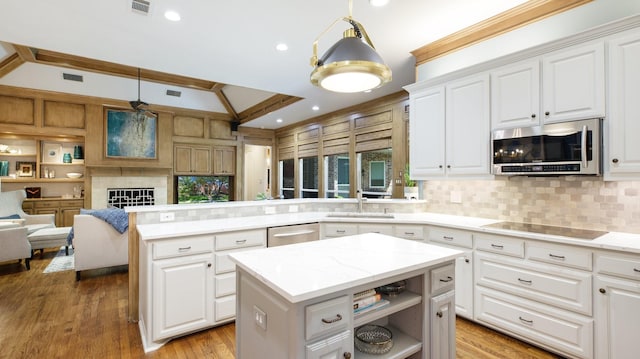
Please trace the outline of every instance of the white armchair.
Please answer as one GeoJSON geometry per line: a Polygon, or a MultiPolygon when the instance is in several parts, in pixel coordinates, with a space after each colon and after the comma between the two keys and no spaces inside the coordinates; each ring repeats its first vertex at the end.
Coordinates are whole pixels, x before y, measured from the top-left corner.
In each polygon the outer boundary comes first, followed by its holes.
{"type": "Polygon", "coordinates": [[[3,224],[0,228],[0,262],[25,259],[25,265],[28,271],[30,269],[31,247],[27,237],[27,228],[16,225],[3,224]]]}
{"type": "Polygon", "coordinates": [[[110,224],[101,219],[89,214],[80,214],[74,216],[74,223],[73,227],[74,231],[73,241],[74,255],[74,265],[76,273],[76,281],[81,279],[81,271],[93,269],[110,267],[124,265],[128,264],[128,232],[120,233],[110,224]]]}
{"type": "Polygon", "coordinates": [[[0,221],[14,221],[17,223],[21,223],[27,228],[28,234],[30,234],[40,229],[52,227],[55,227],[55,217],[53,214],[31,215],[25,213],[22,208],[22,204],[26,196],[26,192],[23,190],[17,190],[13,191],[1,192],[0,193],[0,218],[17,215],[21,218],[16,221],[12,219],[1,219],[0,221]]]}

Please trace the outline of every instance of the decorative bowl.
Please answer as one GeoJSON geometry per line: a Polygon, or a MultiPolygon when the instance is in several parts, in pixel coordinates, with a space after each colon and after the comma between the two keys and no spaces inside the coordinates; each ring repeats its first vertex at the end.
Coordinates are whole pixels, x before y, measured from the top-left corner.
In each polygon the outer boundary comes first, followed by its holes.
{"type": "Polygon", "coordinates": [[[0,152],[8,152],[8,147],[9,147],[8,145],[0,144],[0,152]]]}
{"type": "Polygon", "coordinates": [[[390,296],[395,296],[401,293],[405,290],[406,286],[406,281],[402,280],[400,281],[384,285],[380,287],[376,288],[376,291],[390,296]]]}
{"type": "Polygon", "coordinates": [[[377,325],[367,324],[357,329],[355,333],[354,344],[357,350],[364,353],[371,354],[384,354],[390,351],[393,346],[393,336],[391,331],[385,327],[377,325]]]}
{"type": "Polygon", "coordinates": [[[68,173],[65,175],[69,178],[76,179],[82,177],[82,173],[68,173]]]}

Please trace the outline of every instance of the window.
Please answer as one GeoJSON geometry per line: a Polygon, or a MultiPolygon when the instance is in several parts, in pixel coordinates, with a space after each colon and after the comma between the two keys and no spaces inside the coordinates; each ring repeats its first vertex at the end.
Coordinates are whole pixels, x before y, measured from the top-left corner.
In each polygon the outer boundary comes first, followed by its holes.
{"type": "Polygon", "coordinates": [[[324,156],[324,170],[325,176],[324,180],[325,186],[325,198],[348,198],[350,189],[350,166],[348,154],[339,154],[337,155],[324,156]]]}
{"type": "Polygon", "coordinates": [[[318,175],[319,177],[318,168],[318,157],[310,157],[306,158],[300,158],[300,167],[299,171],[300,175],[300,198],[318,198],[318,182],[319,184],[318,175]]]}
{"type": "Polygon", "coordinates": [[[288,199],[294,198],[295,189],[294,188],[295,179],[294,178],[294,159],[288,159],[279,161],[279,165],[280,193],[281,198],[288,199]]]}
{"type": "Polygon", "coordinates": [[[391,198],[392,192],[392,149],[385,149],[362,152],[357,154],[357,173],[359,173],[357,187],[362,189],[363,196],[370,198],[391,198]]]}
{"type": "Polygon", "coordinates": [[[385,188],[385,161],[372,161],[368,163],[370,167],[369,174],[369,187],[374,188],[385,188]]]}

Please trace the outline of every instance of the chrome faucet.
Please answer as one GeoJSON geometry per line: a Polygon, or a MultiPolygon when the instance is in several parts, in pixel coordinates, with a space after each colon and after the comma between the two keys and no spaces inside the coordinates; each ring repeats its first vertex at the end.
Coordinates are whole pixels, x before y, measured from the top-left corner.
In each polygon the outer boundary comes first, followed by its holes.
{"type": "Polygon", "coordinates": [[[362,213],[363,211],[363,202],[366,201],[366,198],[363,198],[362,190],[360,189],[359,189],[356,191],[356,195],[358,203],[358,207],[357,209],[358,213],[362,213]]]}

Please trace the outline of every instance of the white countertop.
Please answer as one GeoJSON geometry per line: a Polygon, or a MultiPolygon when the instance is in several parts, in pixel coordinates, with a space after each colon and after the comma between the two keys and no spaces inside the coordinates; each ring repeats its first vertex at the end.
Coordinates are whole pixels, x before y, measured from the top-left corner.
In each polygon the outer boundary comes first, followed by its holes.
{"type": "Polygon", "coordinates": [[[431,225],[487,233],[506,235],[555,243],[577,245],[585,247],[606,249],[634,253],[640,253],[640,234],[616,232],[611,232],[592,240],[575,239],[568,237],[538,234],[534,233],[483,227],[483,226],[501,221],[500,220],[431,213],[395,213],[393,218],[369,218],[327,217],[328,212],[298,212],[296,213],[278,214],[247,217],[227,218],[185,222],[171,222],[156,224],[137,225],[137,229],[142,240],[153,240],[166,238],[244,230],[266,228],[276,226],[317,222],[370,223],[431,225]]]}
{"type": "Polygon", "coordinates": [[[382,279],[443,263],[459,256],[463,252],[415,241],[406,240],[380,234],[369,233],[358,235],[248,251],[236,252],[228,255],[238,266],[281,295],[287,300],[293,303],[299,302],[382,279]]]}

